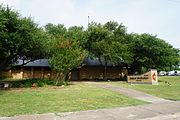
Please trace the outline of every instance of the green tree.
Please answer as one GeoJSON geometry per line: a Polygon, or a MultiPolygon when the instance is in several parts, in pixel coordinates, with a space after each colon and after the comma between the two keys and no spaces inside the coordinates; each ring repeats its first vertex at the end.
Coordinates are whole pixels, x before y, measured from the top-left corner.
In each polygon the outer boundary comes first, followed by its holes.
{"type": "Polygon", "coordinates": [[[81,48],[79,42],[75,40],[71,40],[60,37],[61,38],[56,38],[56,39],[53,46],[52,51],[52,55],[49,60],[49,62],[55,72],[54,80],[56,85],[59,85],[64,81],[68,80],[68,76],[69,72],[73,69],[81,66],[83,60],[85,59],[86,55],[86,51],[81,48]]]}
{"type": "Polygon", "coordinates": [[[67,36],[66,34],[67,38],[76,40],[80,42],[80,47],[81,45],[84,49],[84,47],[86,40],[86,34],[83,27],[79,26],[73,26],[71,27],[68,28],[67,36]]]}
{"type": "Polygon", "coordinates": [[[71,27],[67,30],[63,25],[59,24],[60,25],[47,24],[45,27],[46,32],[51,36],[51,41],[52,41],[50,45],[51,47],[51,54],[49,58],[49,62],[51,66],[55,72],[54,77],[55,83],[56,85],[60,85],[64,83],[63,82],[68,80],[68,76],[71,70],[78,67],[81,67],[82,63],[87,55],[87,53],[82,47],[83,32],[83,28],[81,27],[71,27]]]}
{"type": "Polygon", "coordinates": [[[116,64],[127,62],[128,64],[131,60],[131,54],[128,50],[128,44],[125,43],[126,37],[127,36],[126,29],[121,23],[120,25],[116,22],[110,22],[112,21],[108,22],[103,25],[95,23],[91,23],[89,26],[87,33],[87,37],[86,48],[91,54],[94,58],[98,58],[100,61],[104,61],[106,63],[110,63],[114,65],[118,65],[116,64]]]}
{"type": "Polygon", "coordinates": [[[86,49],[88,50],[91,56],[95,59],[99,59],[100,62],[105,65],[104,79],[106,79],[106,68],[107,64],[118,65],[122,65],[131,61],[131,54],[128,50],[128,44],[125,44],[126,36],[127,36],[126,29],[121,23],[120,25],[116,22],[110,22],[112,21],[105,23],[104,25],[95,23],[91,23],[88,28],[86,38],[87,36],[87,40],[85,44],[86,49]]]}
{"type": "Polygon", "coordinates": [[[44,31],[42,29],[38,28],[38,25],[34,23],[32,19],[30,18],[26,18],[22,17],[14,10],[13,10],[7,6],[7,7],[2,6],[4,5],[0,5],[0,55],[1,53],[0,60],[0,71],[3,70],[10,68],[19,59],[28,60],[33,60],[45,57],[47,53],[45,47],[46,49],[46,44],[48,41],[48,37],[44,31]]]}
{"type": "Polygon", "coordinates": [[[152,35],[148,34],[144,34],[138,35],[139,34],[134,34],[133,36],[133,40],[131,41],[133,45],[131,46],[131,50],[133,53],[133,61],[130,66],[131,70],[132,74],[133,73],[137,70],[140,74],[143,67],[144,68],[147,70],[150,69],[164,70],[168,70],[172,69],[173,66],[178,64],[178,59],[179,55],[178,52],[179,50],[174,48],[163,40],[152,35]]]}
{"type": "Polygon", "coordinates": [[[66,37],[67,35],[67,31],[66,27],[62,24],[54,25],[56,24],[49,23],[44,26],[46,32],[51,35],[57,38],[58,37],[60,36],[63,37],[61,36],[66,37]]]}

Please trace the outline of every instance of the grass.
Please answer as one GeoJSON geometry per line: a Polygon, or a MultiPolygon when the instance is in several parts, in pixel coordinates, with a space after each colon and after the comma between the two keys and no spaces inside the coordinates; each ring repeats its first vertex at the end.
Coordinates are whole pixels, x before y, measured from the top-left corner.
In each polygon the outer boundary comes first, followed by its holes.
{"type": "Polygon", "coordinates": [[[80,83],[76,85],[72,85],[65,87],[52,87],[32,88],[15,88],[8,90],[1,90],[0,93],[0,116],[10,116],[26,114],[35,114],[51,112],[64,112],[75,111],[88,110],[105,108],[109,108],[127,106],[143,104],[147,103],[145,102],[129,98],[122,95],[118,93],[114,92],[104,89],[98,88],[94,86],[81,83],[80,85],[80,83]]]}
{"type": "Polygon", "coordinates": [[[145,92],[149,94],[167,99],[177,101],[175,100],[180,100],[180,76],[161,76],[163,77],[158,77],[159,81],[159,85],[155,85],[139,84],[131,85],[125,82],[110,82],[110,84],[114,85],[123,86],[125,87],[134,89],[145,92]]]}

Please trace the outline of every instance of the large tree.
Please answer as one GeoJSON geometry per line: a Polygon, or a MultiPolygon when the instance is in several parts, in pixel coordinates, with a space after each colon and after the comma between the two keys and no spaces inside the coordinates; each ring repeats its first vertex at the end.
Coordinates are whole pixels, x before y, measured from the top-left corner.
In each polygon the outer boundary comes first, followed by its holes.
{"type": "Polygon", "coordinates": [[[131,72],[133,73],[136,71],[140,73],[142,72],[142,68],[145,68],[145,70],[151,69],[164,70],[169,70],[173,68],[173,66],[177,65],[179,61],[179,53],[178,55],[179,50],[174,48],[163,40],[152,35],[148,34],[143,34],[139,35],[137,34],[133,34],[132,41],[130,41],[131,45],[131,51],[133,54],[133,60],[131,64],[130,63],[131,72]]]}
{"type": "Polygon", "coordinates": [[[179,58],[179,53],[178,55],[179,50],[174,48],[163,40],[152,35],[148,34],[128,34],[126,31],[126,27],[121,24],[120,25],[116,22],[108,22],[103,25],[101,24],[93,23],[89,24],[89,26],[87,32],[87,40],[85,44],[86,48],[89,52],[92,57],[97,58],[101,61],[105,62],[105,64],[112,63],[110,64],[116,65],[122,63],[120,64],[126,65],[129,70],[129,72],[133,74],[133,73],[137,72],[141,73],[143,68],[144,68],[144,72],[150,69],[165,70],[169,70],[173,68],[173,66],[177,65],[179,61],[178,56],[179,58]]]}
{"type": "Polygon", "coordinates": [[[14,10],[13,10],[7,6],[7,7],[2,6],[4,5],[0,5],[0,71],[3,70],[10,68],[18,59],[29,60],[33,60],[45,57],[46,55],[46,42],[44,41],[48,40],[48,36],[46,34],[42,29],[38,28],[38,26],[36,23],[35,24],[31,18],[26,18],[22,17],[14,10]]]}
{"type": "Polygon", "coordinates": [[[80,46],[84,48],[85,43],[87,39],[86,38],[86,34],[84,28],[80,26],[71,26],[73,27],[69,27],[68,30],[66,37],[70,39],[78,40],[80,42],[80,46]]]}
{"type": "Polygon", "coordinates": [[[62,24],[54,25],[56,24],[49,23],[44,26],[46,32],[56,38],[60,37],[58,36],[65,37],[67,36],[67,31],[66,27],[62,24]]]}
{"type": "Polygon", "coordinates": [[[92,57],[99,59],[100,62],[105,62],[105,64],[110,63],[115,65],[118,64],[123,61],[127,52],[127,48],[126,45],[121,43],[122,39],[124,39],[126,31],[124,26],[122,26],[115,22],[107,22],[107,23],[103,25],[99,23],[100,24],[95,23],[91,23],[88,28],[87,33],[87,39],[85,47],[90,53],[92,57]],[[118,36],[118,37],[115,36],[119,35],[118,36]],[[121,34],[120,32],[121,30],[121,34]]]}
{"type": "Polygon", "coordinates": [[[124,44],[123,41],[125,40],[126,36],[126,28],[122,25],[120,23],[120,25],[116,22],[108,22],[104,24],[105,25],[95,23],[91,23],[88,28],[87,33],[87,37],[86,48],[90,53],[92,57],[97,58],[102,62],[103,60],[106,64],[109,63],[110,63],[114,65],[125,62],[130,60],[131,56],[130,52],[128,52],[128,48],[127,44],[124,44]]]}
{"type": "Polygon", "coordinates": [[[87,36],[87,40],[85,44],[85,50],[86,48],[89,52],[91,57],[95,58],[93,59],[98,59],[101,63],[105,65],[104,78],[105,80],[106,78],[106,68],[107,64],[116,65],[124,65],[125,63],[129,63],[131,60],[131,54],[128,50],[128,44],[125,43],[126,37],[127,35],[125,26],[121,25],[123,24],[117,24],[119,23],[115,22],[109,21],[111,22],[108,22],[103,25],[99,23],[93,23],[89,24],[88,29],[86,32],[87,33],[86,38],[87,36]]]}

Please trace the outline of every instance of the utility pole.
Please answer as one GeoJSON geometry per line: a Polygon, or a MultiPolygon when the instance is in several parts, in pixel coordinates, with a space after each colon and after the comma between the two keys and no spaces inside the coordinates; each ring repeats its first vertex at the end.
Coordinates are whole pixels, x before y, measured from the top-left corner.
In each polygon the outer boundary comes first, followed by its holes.
{"type": "Polygon", "coordinates": [[[89,26],[90,22],[89,24],[90,20],[90,16],[88,16],[88,28],[89,26]]]}

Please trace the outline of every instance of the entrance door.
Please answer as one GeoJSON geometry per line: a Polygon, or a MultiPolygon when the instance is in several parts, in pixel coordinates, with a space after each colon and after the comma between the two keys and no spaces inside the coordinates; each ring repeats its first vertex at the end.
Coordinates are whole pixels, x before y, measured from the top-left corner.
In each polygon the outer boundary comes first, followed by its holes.
{"type": "Polygon", "coordinates": [[[79,76],[79,70],[73,70],[71,74],[71,80],[79,80],[80,79],[79,76]]]}

